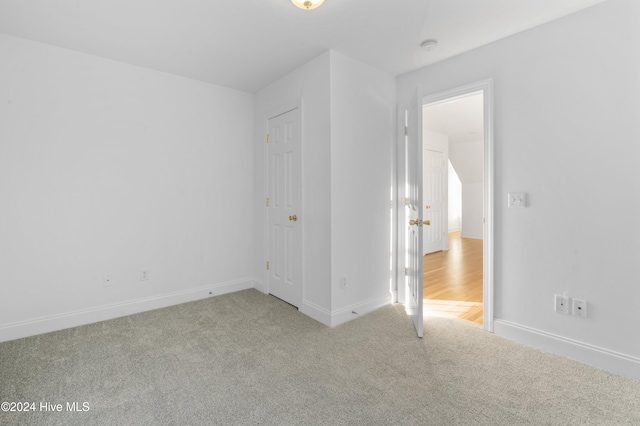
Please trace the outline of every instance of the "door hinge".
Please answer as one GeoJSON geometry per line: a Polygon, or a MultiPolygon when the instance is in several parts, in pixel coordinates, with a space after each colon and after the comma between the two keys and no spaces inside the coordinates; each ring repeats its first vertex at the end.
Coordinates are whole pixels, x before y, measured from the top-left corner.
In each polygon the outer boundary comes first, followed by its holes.
{"type": "Polygon", "coordinates": [[[269,270],[269,261],[267,261],[266,264],[266,270],[269,270]]]}
{"type": "Polygon", "coordinates": [[[269,138],[269,134],[266,134],[266,143],[268,144],[270,140],[269,138]]]}
{"type": "Polygon", "coordinates": [[[270,199],[268,198],[266,198],[266,206],[269,207],[270,203],[270,199]]]}
{"type": "Polygon", "coordinates": [[[404,200],[404,205],[407,206],[409,205],[409,199],[405,197],[404,200]]]}
{"type": "Polygon", "coordinates": [[[408,126],[404,126],[404,133],[406,137],[408,134],[408,126]]]}
{"type": "Polygon", "coordinates": [[[409,267],[405,267],[404,270],[404,275],[407,276],[409,275],[408,268],[409,267]]]}

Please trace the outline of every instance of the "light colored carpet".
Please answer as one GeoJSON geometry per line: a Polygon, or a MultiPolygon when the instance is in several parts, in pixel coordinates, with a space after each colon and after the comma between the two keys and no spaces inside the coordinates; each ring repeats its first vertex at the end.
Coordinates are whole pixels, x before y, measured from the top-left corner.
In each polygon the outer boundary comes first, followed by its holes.
{"type": "Polygon", "coordinates": [[[415,338],[412,323],[400,306],[389,306],[333,329],[321,325],[282,302],[253,289],[127,317],[0,344],[0,401],[29,402],[63,404],[63,412],[0,413],[0,425],[425,425],[585,425],[640,425],[640,383],[525,347],[490,334],[477,327],[443,318],[427,318],[424,339],[415,338]],[[66,402],[89,403],[87,412],[66,412],[66,402]]]}

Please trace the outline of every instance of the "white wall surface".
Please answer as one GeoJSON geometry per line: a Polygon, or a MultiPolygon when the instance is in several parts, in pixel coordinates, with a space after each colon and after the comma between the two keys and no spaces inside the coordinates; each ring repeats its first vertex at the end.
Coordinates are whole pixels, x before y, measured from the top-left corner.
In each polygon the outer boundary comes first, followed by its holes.
{"type": "Polygon", "coordinates": [[[448,163],[448,232],[461,231],[462,207],[462,186],[458,176],[450,161],[448,163]]]}
{"type": "Polygon", "coordinates": [[[0,34],[0,203],[0,340],[21,337],[20,327],[28,323],[30,334],[185,300],[204,297],[219,286],[233,288],[253,286],[252,252],[253,235],[252,98],[250,94],[0,34]],[[150,281],[139,282],[141,268],[150,270],[150,281]],[[112,287],[103,287],[103,274],[112,274],[112,287]]]}
{"type": "MultiPolygon", "coordinates": [[[[390,287],[390,216],[391,156],[395,108],[395,79],[390,75],[374,69],[333,51],[328,51],[255,94],[256,140],[256,196],[255,223],[264,228],[264,121],[269,112],[281,106],[301,101],[303,134],[303,212],[301,216],[303,227],[303,253],[304,261],[303,306],[299,307],[301,311],[328,325],[334,325],[358,317],[351,312],[355,307],[361,313],[391,302],[390,287]],[[347,288],[342,290],[340,283],[343,276],[347,278],[347,288]],[[367,206],[366,214],[358,211],[358,206],[367,206]]],[[[264,231],[260,230],[257,234],[255,274],[264,277],[264,231]]]]}
{"type": "Polygon", "coordinates": [[[462,183],[483,183],[483,147],[484,143],[481,139],[477,141],[469,142],[451,143],[449,146],[449,157],[457,172],[462,183]]]}
{"type": "Polygon", "coordinates": [[[405,107],[419,83],[430,94],[490,78],[494,81],[495,109],[495,301],[496,331],[525,342],[640,378],[640,323],[635,313],[640,303],[638,260],[640,256],[640,226],[633,218],[640,217],[640,205],[636,194],[640,193],[640,125],[640,26],[640,2],[628,0],[610,0],[594,7],[398,78],[399,108],[405,107]],[[553,296],[556,292],[589,301],[589,319],[553,313],[553,296]],[[506,209],[506,195],[510,190],[529,193],[529,207],[524,209],[506,209]]]}
{"type": "Polygon", "coordinates": [[[356,311],[371,308],[361,306],[369,301],[377,306],[391,302],[390,269],[391,173],[395,107],[395,78],[391,75],[373,68],[337,52],[331,51],[331,226],[332,292],[332,312],[342,320],[341,310],[346,310],[346,318],[351,318],[351,307],[360,306],[356,311]],[[340,289],[341,276],[347,277],[347,289],[340,289]]]}
{"type": "Polygon", "coordinates": [[[483,233],[483,159],[484,143],[481,139],[480,141],[466,142],[450,144],[449,151],[450,160],[454,166],[462,184],[462,228],[461,237],[466,238],[483,239],[483,233]]]}
{"type": "MultiPolygon", "coordinates": [[[[328,314],[331,310],[331,199],[330,114],[330,53],[326,52],[255,94],[255,199],[254,221],[256,228],[254,243],[254,275],[266,282],[265,267],[264,226],[265,216],[266,178],[264,174],[266,121],[270,112],[295,102],[302,101],[302,152],[303,174],[303,203],[300,221],[303,227],[303,304],[314,306],[328,314]]],[[[306,307],[299,307],[304,312],[306,307]]]]}
{"type": "Polygon", "coordinates": [[[478,183],[462,183],[462,219],[461,238],[483,239],[483,182],[478,183]]]}
{"type": "Polygon", "coordinates": [[[428,129],[423,127],[423,144],[424,148],[428,148],[437,150],[447,154],[446,156],[448,157],[449,144],[449,140],[448,136],[428,129]]]}

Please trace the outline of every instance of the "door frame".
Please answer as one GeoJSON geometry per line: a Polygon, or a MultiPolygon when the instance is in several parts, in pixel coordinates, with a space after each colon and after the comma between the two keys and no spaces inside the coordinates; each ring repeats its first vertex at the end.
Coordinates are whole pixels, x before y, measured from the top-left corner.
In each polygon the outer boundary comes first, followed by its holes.
{"type": "MultiPolygon", "coordinates": [[[[287,113],[296,109],[299,109],[300,131],[300,183],[301,187],[300,206],[300,217],[305,218],[304,187],[304,112],[302,99],[298,99],[291,102],[269,109],[263,117],[263,129],[261,134],[261,138],[264,144],[263,155],[263,185],[261,202],[263,207],[263,265],[263,288],[265,294],[270,294],[269,281],[269,270],[266,269],[266,264],[269,260],[269,247],[271,242],[269,229],[269,209],[266,205],[266,199],[269,192],[269,167],[268,148],[266,145],[266,136],[269,130],[269,121],[274,118],[287,113]]],[[[296,307],[300,310],[305,299],[305,287],[304,283],[305,273],[305,264],[304,257],[305,237],[304,226],[300,228],[301,236],[301,299],[300,306],[296,307]]]]}
{"type": "MultiPolygon", "coordinates": [[[[483,328],[490,332],[494,332],[494,131],[493,124],[494,110],[493,79],[488,79],[428,95],[422,96],[422,105],[448,101],[466,96],[472,93],[482,91],[483,95],[484,146],[483,161],[483,214],[484,218],[483,237],[483,328]]],[[[398,194],[396,206],[397,229],[396,272],[396,281],[394,299],[397,302],[405,299],[404,289],[405,277],[404,271],[406,242],[403,230],[404,224],[400,212],[404,212],[405,182],[404,176],[406,171],[405,158],[405,149],[404,144],[399,144],[397,159],[397,178],[396,193],[398,194]]],[[[403,128],[400,134],[404,134],[403,128]]]]}

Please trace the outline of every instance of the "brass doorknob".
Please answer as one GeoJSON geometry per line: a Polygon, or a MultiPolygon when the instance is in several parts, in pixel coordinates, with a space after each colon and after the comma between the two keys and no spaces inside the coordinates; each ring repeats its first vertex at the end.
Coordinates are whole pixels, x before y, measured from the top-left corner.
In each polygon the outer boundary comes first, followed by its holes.
{"type": "Polygon", "coordinates": [[[294,214],[294,215],[289,216],[289,220],[292,221],[297,221],[297,215],[294,214]]]}
{"type": "Polygon", "coordinates": [[[427,220],[423,221],[419,219],[417,220],[410,219],[412,220],[409,220],[409,225],[411,226],[415,225],[422,226],[420,225],[430,226],[430,220],[427,220]]]}
{"type": "Polygon", "coordinates": [[[410,221],[409,219],[409,224],[410,226],[419,225],[419,220],[415,220],[411,219],[410,221]]]}
{"type": "Polygon", "coordinates": [[[432,207],[430,205],[426,205],[426,209],[430,209],[432,207]]]}

